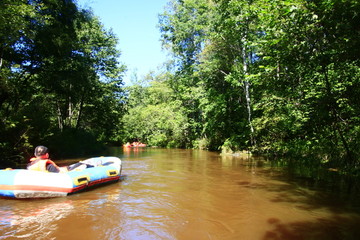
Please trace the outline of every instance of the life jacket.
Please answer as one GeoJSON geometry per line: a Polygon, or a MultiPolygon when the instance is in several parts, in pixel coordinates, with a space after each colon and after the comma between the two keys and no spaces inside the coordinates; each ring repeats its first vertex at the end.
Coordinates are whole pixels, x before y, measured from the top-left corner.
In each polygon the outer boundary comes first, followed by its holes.
{"type": "Polygon", "coordinates": [[[61,171],[59,172],[64,172],[64,170],[63,169],[58,167],[57,166],[54,162],[49,159],[33,158],[30,159],[31,163],[30,163],[27,168],[28,170],[39,171],[48,172],[46,168],[47,164],[52,164],[58,168],[61,171]]]}

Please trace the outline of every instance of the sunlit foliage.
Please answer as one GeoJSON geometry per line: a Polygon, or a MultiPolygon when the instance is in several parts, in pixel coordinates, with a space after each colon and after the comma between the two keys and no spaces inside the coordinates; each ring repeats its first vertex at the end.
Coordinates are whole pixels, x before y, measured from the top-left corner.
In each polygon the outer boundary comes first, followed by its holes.
{"type": "Polygon", "coordinates": [[[0,130],[0,148],[2,152],[2,166],[15,159],[20,159],[31,154],[34,145],[41,144],[49,144],[59,156],[71,152],[76,153],[76,149],[83,152],[87,150],[77,148],[80,144],[71,146],[71,149],[63,149],[64,144],[51,144],[64,133],[70,142],[72,137],[77,138],[80,133],[85,131],[88,140],[90,135],[93,140],[106,142],[116,140],[116,134],[120,126],[119,121],[123,111],[121,100],[122,94],[122,74],[126,68],[118,63],[120,54],[116,49],[117,39],[111,31],[107,31],[91,11],[79,9],[73,0],[28,1],[20,0],[2,0],[0,4],[0,113],[1,117],[0,130]]]}
{"type": "Polygon", "coordinates": [[[205,139],[209,149],[218,149],[225,144],[234,150],[250,150],[254,152],[311,158],[327,166],[346,167],[352,168],[360,163],[359,138],[359,119],[360,107],[358,99],[359,94],[360,18],[360,1],[348,0],[343,1],[333,0],[312,1],[298,0],[240,0],[236,1],[224,0],[173,0],[160,18],[160,29],[162,33],[163,46],[171,51],[176,62],[173,69],[175,76],[169,84],[174,90],[188,113],[189,123],[197,139],[205,139]]]}

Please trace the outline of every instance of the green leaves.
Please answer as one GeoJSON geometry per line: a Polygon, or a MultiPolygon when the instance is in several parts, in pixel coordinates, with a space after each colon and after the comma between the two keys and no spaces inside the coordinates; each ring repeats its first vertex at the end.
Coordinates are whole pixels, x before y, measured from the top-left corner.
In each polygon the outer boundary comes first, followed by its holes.
{"type": "Polygon", "coordinates": [[[168,147],[185,147],[187,139],[186,132],[188,128],[188,120],[185,113],[185,109],[181,106],[181,102],[175,99],[174,93],[167,85],[167,83],[155,79],[150,82],[146,86],[136,85],[127,88],[129,96],[128,103],[131,107],[128,112],[124,117],[124,142],[131,141],[136,139],[146,143],[151,146],[168,147]]]}
{"type": "Polygon", "coordinates": [[[164,42],[178,59],[179,63],[170,84],[194,121],[198,124],[195,132],[200,139],[206,139],[211,149],[217,149],[224,143],[229,146],[245,149],[250,147],[249,143],[255,140],[257,144],[252,146],[253,151],[300,155],[312,154],[334,164],[344,163],[354,165],[360,155],[358,148],[352,146],[358,145],[359,140],[357,132],[359,107],[355,96],[359,96],[359,21],[360,3],[356,1],[340,1],[330,0],[316,1],[294,0],[280,0],[230,1],[226,0],[208,1],[194,1],[173,1],[172,10],[163,15],[162,29],[164,42]],[[186,96],[192,96],[195,89],[200,93],[188,106],[189,100],[186,96]],[[253,123],[255,132],[250,131],[253,123]]]}
{"type": "Polygon", "coordinates": [[[120,122],[123,111],[122,94],[122,77],[125,67],[119,64],[118,59],[120,53],[117,49],[117,39],[112,32],[105,29],[91,11],[78,9],[74,1],[25,1],[21,0],[9,1],[0,1],[0,115],[2,120],[0,132],[3,137],[5,155],[11,155],[13,151],[26,152],[31,144],[46,141],[51,136],[59,134],[66,129],[76,132],[84,130],[93,135],[99,140],[104,142],[113,141],[118,133],[121,126],[120,122]],[[14,137],[8,139],[9,134],[14,137]]]}

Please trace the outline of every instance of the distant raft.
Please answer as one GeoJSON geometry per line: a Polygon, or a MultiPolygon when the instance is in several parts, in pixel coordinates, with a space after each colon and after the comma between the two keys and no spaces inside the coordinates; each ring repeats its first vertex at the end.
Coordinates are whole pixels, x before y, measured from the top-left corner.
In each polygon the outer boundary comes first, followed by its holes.
{"type": "Polygon", "coordinates": [[[80,170],[75,170],[64,173],[56,173],[36,171],[21,169],[10,169],[0,170],[0,197],[5,198],[17,198],[21,199],[28,198],[46,198],[61,197],[81,191],[91,187],[96,187],[106,183],[116,182],[120,179],[122,167],[121,160],[116,157],[94,157],[80,162],[90,167],[80,170]]]}

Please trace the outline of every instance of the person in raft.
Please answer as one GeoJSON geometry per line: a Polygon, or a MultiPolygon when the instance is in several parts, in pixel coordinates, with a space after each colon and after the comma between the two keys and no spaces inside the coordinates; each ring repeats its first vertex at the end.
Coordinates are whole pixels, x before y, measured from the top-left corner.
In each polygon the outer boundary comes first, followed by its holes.
{"type": "Polygon", "coordinates": [[[35,148],[34,155],[36,156],[30,159],[30,163],[27,165],[27,169],[30,170],[59,173],[71,171],[77,169],[83,169],[87,167],[90,167],[85,164],[81,163],[76,163],[72,165],[65,167],[60,167],[56,165],[53,161],[49,159],[49,151],[47,147],[43,146],[38,146],[35,148]]]}

